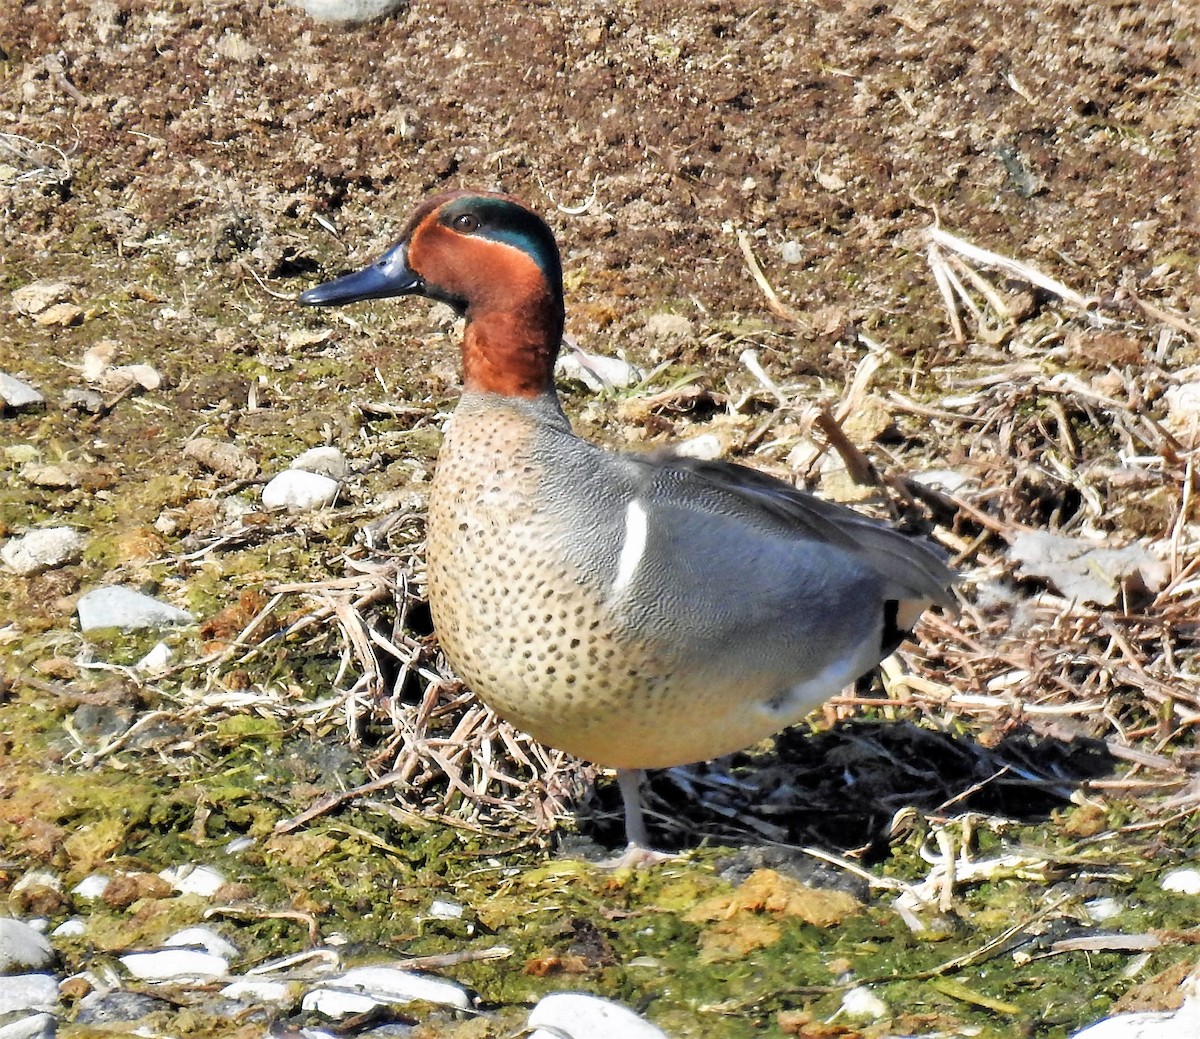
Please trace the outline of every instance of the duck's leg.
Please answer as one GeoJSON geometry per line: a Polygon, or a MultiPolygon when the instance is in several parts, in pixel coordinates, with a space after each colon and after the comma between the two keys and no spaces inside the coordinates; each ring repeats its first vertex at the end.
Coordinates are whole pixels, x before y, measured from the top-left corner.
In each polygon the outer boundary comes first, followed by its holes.
{"type": "Polygon", "coordinates": [[[668,853],[657,851],[649,847],[649,839],[645,824],[640,791],[642,769],[617,769],[617,781],[623,800],[626,836],[628,843],[623,854],[614,859],[606,861],[602,864],[609,868],[638,867],[657,863],[676,857],[668,853]]]}
{"type": "Polygon", "coordinates": [[[645,824],[640,792],[642,769],[622,769],[616,770],[618,784],[623,800],[626,838],[630,848],[637,847],[648,848],[648,835],[645,824]]]}

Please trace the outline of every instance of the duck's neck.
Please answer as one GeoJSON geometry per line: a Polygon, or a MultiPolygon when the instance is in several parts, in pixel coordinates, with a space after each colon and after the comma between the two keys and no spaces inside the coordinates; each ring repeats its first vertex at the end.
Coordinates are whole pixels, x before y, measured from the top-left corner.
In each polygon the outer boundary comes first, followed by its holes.
{"type": "Polygon", "coordinates": [[[563,324],[561,309],[549,298],[541,298],[513,308],[491,308],[479,313],[468,312],[462,347],[464,378],[466,391],[524,398],[531,398],[554,393],[553,370],[561,339],[563,324]]]}

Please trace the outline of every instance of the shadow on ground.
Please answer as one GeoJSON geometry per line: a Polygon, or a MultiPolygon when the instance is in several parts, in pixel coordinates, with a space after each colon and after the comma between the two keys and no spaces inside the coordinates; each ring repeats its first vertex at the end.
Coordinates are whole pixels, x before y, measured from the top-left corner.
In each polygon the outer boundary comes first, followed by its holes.
{"type": "MultiPolygon", "coordinates": [[[[652,841],[664,850],[684,850],[706,842],[811,846],[834,853],[853,853],[866,864],[886,858],[890,841],[897,835],[895,820],[907,807],[934,819],[974,812],[1024,823],[1037,823],[1068,803],[1073,792],[1084,782],[1111,774],[1117,762],[1100,739],[1078,738],[1067,741],[1016,728],[990,747],[967,735],[954,735],[903,722],[853,720],[816,734],[801,726],[778,735],[770,751],[744,752],[716,761],[650,773],[643,786],[652,841]]],[[[614,784],[602,784],[594,794],[591,816],[579,815],[582,830],[611,848],[621,844],[620,797],[614,784]]]]}

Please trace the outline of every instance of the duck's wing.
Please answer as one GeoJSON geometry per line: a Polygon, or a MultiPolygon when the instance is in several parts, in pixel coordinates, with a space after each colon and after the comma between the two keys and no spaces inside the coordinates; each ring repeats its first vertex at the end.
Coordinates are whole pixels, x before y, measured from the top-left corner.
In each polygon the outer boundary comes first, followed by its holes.
{"type": "Polygon", "coordinates": [[[930,542],[906,536],[891,527],[838,504],[827,502],[776,478],[735,463],[697,460],[675,455],[656,455],[645,458],[654,471],[650,478],[659,495],[694,509],[739,515],[754,528],[770,527],[775,533],[827,543],[850,552],[867,562],[895,591],[896,598],[925,598],[945,606],[954,606],[951,588],[957,577],[930,542]]]}

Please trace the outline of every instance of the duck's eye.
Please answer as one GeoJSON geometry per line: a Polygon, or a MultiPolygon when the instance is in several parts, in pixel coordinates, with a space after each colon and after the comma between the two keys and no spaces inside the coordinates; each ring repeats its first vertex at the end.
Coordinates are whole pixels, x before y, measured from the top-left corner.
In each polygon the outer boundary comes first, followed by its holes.
{"type": "Polygon", "coordinates": [[[454,217],[452,224],[453,228],[461,233],[468,234],[472,233],[480,227],[480,221],[478,217],[470,213],[464,213],[454,217]]]}

